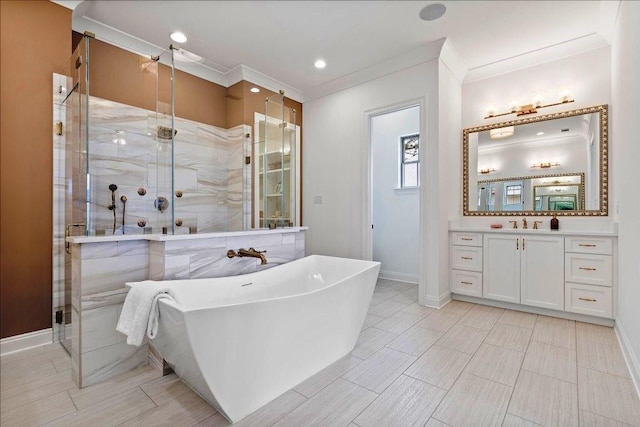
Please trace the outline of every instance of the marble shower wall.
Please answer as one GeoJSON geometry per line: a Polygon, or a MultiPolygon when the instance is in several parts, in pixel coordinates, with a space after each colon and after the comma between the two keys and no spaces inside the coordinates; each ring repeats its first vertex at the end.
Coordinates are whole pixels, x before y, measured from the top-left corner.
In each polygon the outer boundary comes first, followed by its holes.
{"type": "Polygon", "coordinates": [[[228,130],[180,118],[175,119],[176,130],[174,151],[175,165],[173,175],[175,192],[182,196],[171,198],[171,140],[158,138],[158,126],[171,126],[170,117],[146,110],[98,98],[90,97],[89,163],[91,198],[89,205],[90,230],[103,230],[107,234],[113,233],[113,212],[108,209],[111,202],[110,184],[116,184],[116,234],[123,233],[121,196],[127,196],[124,228],[125,234],[142,234],[145,230],[137,225],[139,220],[145,220],[150,233],[160,233],[162,227],[171,227],[171,208],[161,212],[153,206],[157,197],[163,197],[175,205],[175,219],[183,223],[175,228],[175,234],[188,234],[190,227],[197,227],[198,233],[243,230],[243,193],[244,179],[249,177],[244,174],[244,146],[251,139],[245,136],[251,129],[242,125],[228,130]],[[137,194],[140,187],[147,191],[144,195],[137,194]]]}

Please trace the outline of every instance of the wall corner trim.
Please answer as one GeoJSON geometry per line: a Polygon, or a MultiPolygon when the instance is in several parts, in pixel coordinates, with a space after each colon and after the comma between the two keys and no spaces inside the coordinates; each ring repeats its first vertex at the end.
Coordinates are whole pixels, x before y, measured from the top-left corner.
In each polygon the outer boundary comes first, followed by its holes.
{"type": "Polygon", "coordinates": [[[4,338],[0,340],[0,355],[4,356],[5,355],[53,343],[53,332],[51,327],[43,330],[36,331],[14,336],[4,338]]]}
{"type": "Polygon", "coordinates": [[[419,304],[434,308],[439,309],[443,307],[452,300],[451,293],[447,292],[439,297],[435,297],[427,296],[419,299],[419,304]]]}
{"type": "Polygon", "coordinates": [[[448,39],[445,40],[440,53],[440,59],[444,64],[452,73],[461,85],[466,75],[469,70],[469,68],[462,58],[457,52],[453,46],[452,42],[448,39]]]}
{"type": "Polygon", "coordinates": [[[635,390],[640,399],[640,363],[637,353],[636,355],[620,321],[616,319],[614,329],[620,345],[623,351],[623,355],[631,375],[635,390]]]}

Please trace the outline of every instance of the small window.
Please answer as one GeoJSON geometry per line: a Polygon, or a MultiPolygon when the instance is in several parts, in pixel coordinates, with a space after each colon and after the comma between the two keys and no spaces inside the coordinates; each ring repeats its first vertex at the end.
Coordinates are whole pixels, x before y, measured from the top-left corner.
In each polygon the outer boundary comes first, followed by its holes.
{"type": "Polygon", "coordinates": [[[504,184],[503,206],[503,210],[510,211],[514,211],[523,210],[523,181],[512,181],[504,184]]]}
{"type": "Polygon", "coordinates": [[[411,187],[418,187],[420,183],[419,162],[419,134],[400,137],[401,148],[400,165],[400,188],[411,187]]]}

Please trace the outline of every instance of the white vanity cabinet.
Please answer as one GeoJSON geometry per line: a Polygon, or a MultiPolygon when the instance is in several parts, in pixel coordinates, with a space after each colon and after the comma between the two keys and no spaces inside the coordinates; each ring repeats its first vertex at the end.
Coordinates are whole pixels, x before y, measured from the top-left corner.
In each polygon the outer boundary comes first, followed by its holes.
{"type": "Polygon", "coordinates": [[[616,239],[614,234],[608,235],[542,230],[502,230],[480,231],[476,229],[467,230],[459,228],[450,231],[450,274],[451,292],[462,300],[515,309],[522,305],[521,310],[549,314],[546,310],[563,311],[567,317],[590,321],[586,316],[613,319],[613,304],[615,284],[615,257],[616,239]]]}
{"type": "Polygon", "coordinates": [[[452,233],[451,238],[451,249],[450,253],[451,267],[450,281],[452,292],[471,296],[482,297],[482,270],[483,262],[482,234],[478,233],[452,233]]]}
{"type": "Polygon", "coordinates": [[[612,292],[613,284],[613,238],[598,238],[566,237],[565,268],[565,302],[567,311],[601,317],[613,318],[612,292]]]}
{"type": "Polygon", "coordinates": [[[503,301],[559,310],[564,310],[564,241],[563,237],[542,235],[494,234],[484,234],[483,297],[503,301]]]}

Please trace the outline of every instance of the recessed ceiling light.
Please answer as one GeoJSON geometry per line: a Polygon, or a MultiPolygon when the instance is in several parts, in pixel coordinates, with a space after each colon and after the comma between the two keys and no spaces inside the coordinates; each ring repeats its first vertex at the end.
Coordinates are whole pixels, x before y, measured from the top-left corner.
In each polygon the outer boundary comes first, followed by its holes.
{"type": "Polygon", "coordinates": [[[442,4],[438,3],[434,3],[424,7],[419,13],[420,18],[426,21],[433,21],[438,19],[444,15],[446,11],[446,6],[442,4]]]}
{"type": "Polygon", "coordinates": [[[253,87],[249,90],[254,93],[259,93],[260,91],[260,89],[256,87],[253,87]]]}
{"type": "Polygon", "coordinates": [[[540,136],[541,136],[545,134],[545,133],[541,131],[542,132],[539,132],[535,135],[540,136]]]}
{"type": "Polygon", "coordinates": [[[174,32],[170,34],[170,38],[174,41],[178,43],[183,43],[187,41],[187,39],[186,35],[181,32],[174,32]]]}
{"type": "Polygon", "coordinates": [[[315,67],[319,69],[322,69],[326,67],[326,62],[322,59],[317,59],[314,64],[315,67]]]}

